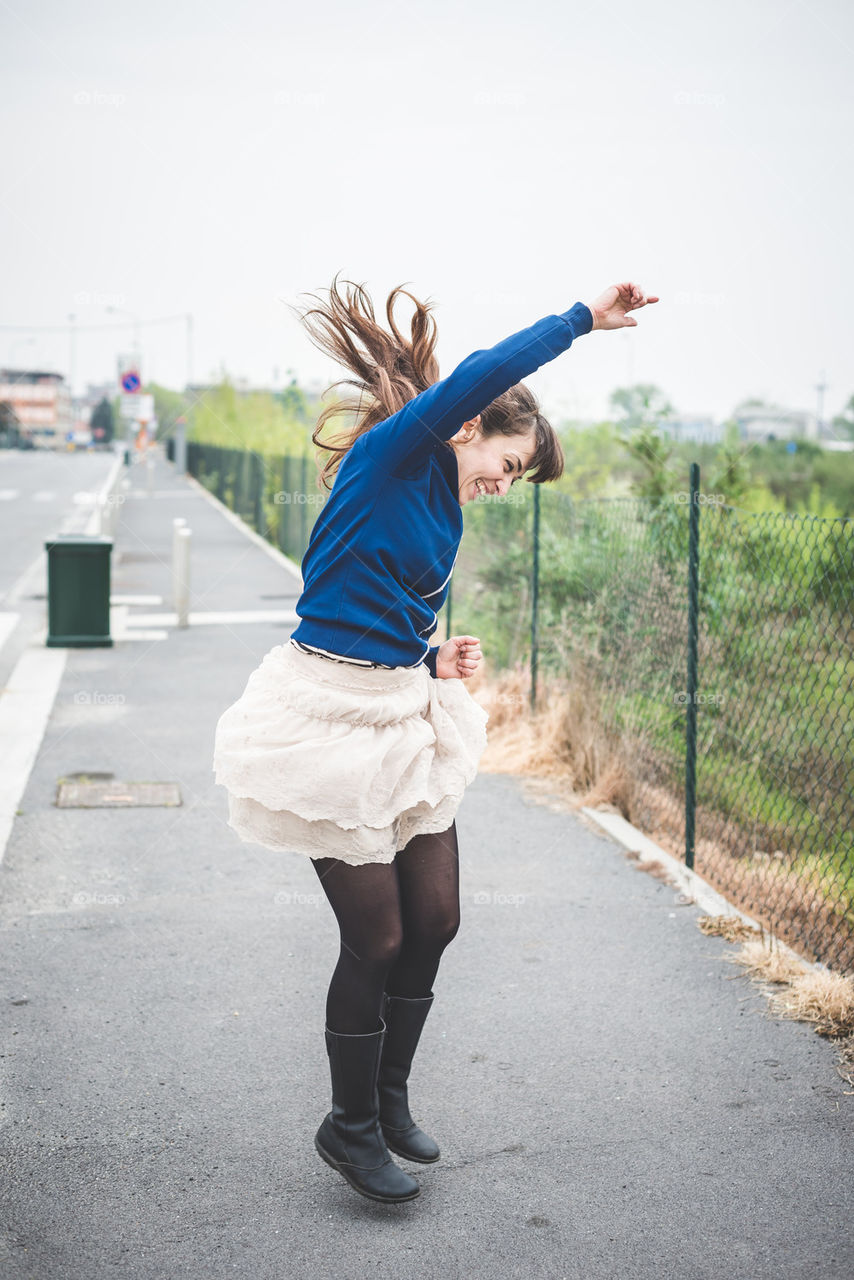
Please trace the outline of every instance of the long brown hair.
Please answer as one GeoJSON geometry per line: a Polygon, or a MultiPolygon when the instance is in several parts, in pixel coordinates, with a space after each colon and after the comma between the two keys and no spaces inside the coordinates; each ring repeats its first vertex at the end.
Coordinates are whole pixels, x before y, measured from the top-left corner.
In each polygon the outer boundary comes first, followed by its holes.
{"type": "MultiPolygon", "coordinates": [[[[434,353],[438,335],[431,302],[422,302],[400,285],[391,291],[385,305],[388,333],[377,321],[371,299],[363,286],[345,279],[343,293],[336,275],[325,299],[310,293],[316,304],[294,309],[315,345],[355,375],[334,382],[326,393],[344,385],[356,391],[338,400],[322,410],[312,435],[313,444],[328,454],[319,477],[328,490],[342,459],[358,437],[402,408],[408,401],[439,380],[439,366],[434,353]],[[410,321],[410,338],[405,337],[394,320],[394,307],[401,295],[410,299],[415,309],[410,321]],[[319,438],[326,423],[342,414],[355,417],[355,425],[326,439],[319,438]]],[[[538,401],[529,388],[519,382],[480,411],[480,428],[484,437],[535,433],[536,446],[527,477],[534,484],[558,479],[563,473],[564,455],[556,433],[540,411],[538,401]]]]}

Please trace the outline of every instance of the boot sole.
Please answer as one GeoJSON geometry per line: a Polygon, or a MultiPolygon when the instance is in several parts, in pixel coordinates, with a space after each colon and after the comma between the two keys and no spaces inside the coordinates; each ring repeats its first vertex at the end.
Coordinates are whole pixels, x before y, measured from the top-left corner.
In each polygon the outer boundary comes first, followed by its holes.
{"type": "Polygon", "coordinates": [[[315,1135],[314,1142],[317,1152],[326,1163],[340,1174],[354,1190],[366,1198],[383,1203],[397,1203],[406,1202],[420,1195],[420,1187],[416,1187],[414,1191],[409,1194],[400,1196],[383,1196],[370,1192],[359,1186],[350,1173],[324,1149],[315,1135]]]}

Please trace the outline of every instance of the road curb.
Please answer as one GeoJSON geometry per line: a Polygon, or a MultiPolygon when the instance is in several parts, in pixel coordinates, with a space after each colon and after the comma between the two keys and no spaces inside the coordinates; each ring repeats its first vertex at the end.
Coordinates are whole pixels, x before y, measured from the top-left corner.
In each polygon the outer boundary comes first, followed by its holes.
{"type": "Polygon", "coordinates": [[[704,914],[711,916],[724,915],[737,917],[747,925],[768,935],[780,951],[804,967],[817,972],[827,972],[829,967],[819,962],[811,962],[776,937],[773,932],[736,907],[693,870],[686,866],[640,831],[619,814],[583,806],[580,811],[593,821],[624,847],[638,854],[640,862],[658,862],[664,865],[673,881],[691,898],[704,914]]]}

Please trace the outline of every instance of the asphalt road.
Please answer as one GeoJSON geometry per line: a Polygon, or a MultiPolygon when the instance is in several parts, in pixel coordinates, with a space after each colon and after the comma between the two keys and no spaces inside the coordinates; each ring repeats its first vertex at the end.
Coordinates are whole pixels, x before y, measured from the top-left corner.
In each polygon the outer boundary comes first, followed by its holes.
{"type": "MultiPolygon", "coordinates": [[[[225,794],[212,781],[211,754],[215,721],[268,649],[286,640],[291,623],[231,620],[69,653],[62,685],[0,869],[3,1052],[0,1142],[0,1273],[11,1280],[173,1280],[394,1277],[399,1280],[463,1277],[661,1280],[727,1276],[729,1280],[848,1280],[854,1270],[851,1177],[852,1100],[834,1069],[835,1050],[805,1025],[771,1020],[762,997],[723,958],[733,948],[698,931],[696,907],[680,905],[672,887],[634,870],[619,846],[573,818],[530,800],[517,779],[480,774],[459,810],[463,926],[444,957],[410,1087],[416,1118],[438,1139],[444,1156],[435,1167],[408,1166],[423,1186],[418,1199],[395,1208],[364,1201],[315,1155],[312,1136],[330,1103],[322,1008],[337,949],[334,921],[307,860],[241,844],[225,823],[225,794]],[[80,771],[180,784],[180,809],[62,810],[54,805],[58,778],[80,771]]],[[[121,510],[113,590],[166,594],[172,516],[183,515],[192,526],[194,608],[248,614],[277,596],[290,609],[297,581],[162,463],[156,499],[132,488],[121,510]]]]}
{"type": "Polygon", "coordinates": [[[4,548],[0,560],[0,603],[6,597],[16,581],[42,550],[44,540],[57,532],[66,520],[85,510],[91,510],[91,496],[100,488],[116,456],[110,452],[57,452],[45,450],[20,451],[0,449],[0,544],[4,548]]]}
{"type": "Polygon", "coordinates": [[[0,643],[0,687],[4,686],[33,633],[47,626],[47,559],[44,549],[45,541],[58,533],[84,530],[96,497],[117,457],[113,452],[71,452],[0,450],[0,643]]]}

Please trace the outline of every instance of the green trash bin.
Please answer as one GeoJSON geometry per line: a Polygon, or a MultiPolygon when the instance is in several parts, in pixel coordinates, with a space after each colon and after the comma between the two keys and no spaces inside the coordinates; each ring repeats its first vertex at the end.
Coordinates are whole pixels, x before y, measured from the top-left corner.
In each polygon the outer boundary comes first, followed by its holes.
{"type": "Polygon", "coordinates": [[[104,647],[113,645],[110,630],[111,554],[113,539],[100,535],[60,534],[45,543],[48,559],[48,631],[46,643],[48,647],[104,647]]]}

